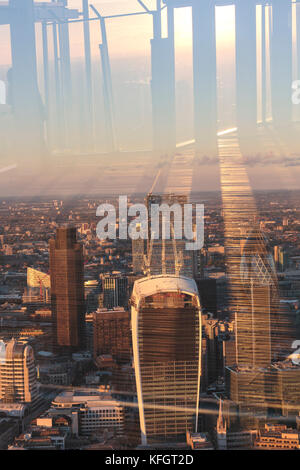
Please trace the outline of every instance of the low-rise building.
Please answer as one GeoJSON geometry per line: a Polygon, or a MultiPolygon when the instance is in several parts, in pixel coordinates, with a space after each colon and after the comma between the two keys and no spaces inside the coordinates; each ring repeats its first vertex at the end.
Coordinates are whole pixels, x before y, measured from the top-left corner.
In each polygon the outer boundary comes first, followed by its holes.
{"type": "Polygon", "coordinates": [[[187,435],[187,445],[193,450],[214,450],[214,448],[211,442],[207,433],[190,433],[188,430],[187,435]]]}
{"type": "Polygon", "coordinates": [[[289,428],[285,425],[277,424],[271,424],[273,425],[266,424],[264,429],[260,431],[258,436],[254,444],[254,448],[262,450],[293,450],[300,449],[300,433],[298,430],[289,428]]]}
{"type": "Polygon", "coordinates": [[[70,391],[64,392],[56,397],[49,412],[52,415],[63,414],[71,417],[72,421],[72,433],[76,435],[89,436],[95,433],[100,433],[106,430],[113,430],[116,435],[122,435],[124,431],[124,424],[125,420],[124,413],[124,408],[118,401],[113,399],[110,394],[97,392],[83,391],[70,391]]]}
{"type": "Polygon", "coordinates": [[[66,444],[67,431],[57,428],[51,428],[39,426],[34,426],[30,432],[21,434],[20,436],[16,437],[13,445],[9,447],[9,450],[65,450],[66,444]]]}

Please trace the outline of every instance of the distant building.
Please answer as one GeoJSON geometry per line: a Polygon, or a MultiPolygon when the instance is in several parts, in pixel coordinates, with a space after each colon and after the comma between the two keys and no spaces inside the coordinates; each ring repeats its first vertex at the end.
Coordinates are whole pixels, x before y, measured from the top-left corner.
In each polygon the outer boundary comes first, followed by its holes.
{"type": "Polygon", "coordinates": [[[204,392],[207,387],[218,380],[223,374],[223,339],[225,339],[229,333],[227,333],[227,325],[211,317],[211,314],[207,315],[202,314],[202,373],[201,380],[202,384],[201,388],[204,392]],[[223,327],[224,331],[220,331],[223,327]]]}
{"type": "Polygon", "coordinates": [[[93,313],[86,313],[85,318],[85,340],[86,350],[92,353],[94,340],[93,338],[94,334],[94,317],[93,313]]]}
{"type": "Polygon", "coordinates": [[[289,259],[287,254],[282,247],[283,246],[275,245],[274,248],[274,260],[276,264],[277,269],[282,272],[284,272],[288,266],[289,262],[289,259]]]}
{"type": "Polygon", "coordinates": [[[268,251],[267,241],[261,232],[257,229],[253,229],[246,240],[242,240],[240,269],[239,272],[240,278],[235,287],[237,291],[238,301],[238,308],[235,316],[236,328],[237,364],[258,367],[268,366],[271,362],[273,354],[273,348],[276,344],[272,329],[276,327],[275,321],[277,320],[279,305],[276,270],[272,256],[268,251]]]}
{"type": "Polygon", "coordinates": [[[196,278],[195,280],[197,285],[200,297],[202,309],[215,315],[216,315],[217,311],[217,283],[216,279],[202,278],[196,278]]]}
{"type": "MultiPolygon", "coordinates": [[[[235,348],[236,352],[235,359],[226,346],[224,350],[235,361],[231,364],[225,359],[225,377],[227,397],[239,406],[240,426],[246,428],[255,427],[258,422],[264,423],[268,413],[269,408],[285,405],[280,386],[281,377],[293,387],[297,386],[297,373],[296,368],[290,372],[281,373],[280,363],[275,371],[275,359],[288,357],[286,352],[291,346],[289,320],[286,315],[282,315],[279,299],[277,273],[272,256],[269,252],[267,240],[258,228],[253,228],[245,240],[240,240],[241,244],[240,248],[241,256],[236,256],[232,262],[231,283],[231,296],[235,306],[234,315],[235,348]]],[[[295,399],[291,397],[291,401],[297,400],[297,393],[293,392],[295,399]]],[[[290,365],[285,364],[284,368],[289,369],[290,365]]]]}
{"type": "Polygon", "coordinates": [[[131,359],[131,341],[130,318],[130,313],[119,306],[111,310],[105,309],[98,309],[93,315],[93,324],[94,338],[93,342],[94,348],[94,357],[105,354],[110,354],[117,363],[128,363],[131,359]]]}
{"type": "Polygon", "coordinates": [[[99,297],[101,293],[101,288],[98,280],[87,280],[84,282],[85,300],[86,308],[86,312],[91,313],[96,310],[99,306],[99,297]]]}
{"type": "Polygon", "coordinates": [[[77,242],[76,235],[76,228],[70,227],[57,228],[56,239],[49,242],[50,252],[51,299],[53,312],[56,344],[59,347],[69,348],[71,350],[82,349],[84,345],[84,315],[85,311],[84,294],[83,261],[83,255],[82,246],[77,242]]]}
{"type": "Polygon", "coordinates": [[[79,392],[64,392],[59,395],[53,400],[51,409],[49,411],[49,415],[58,417],[60,415],[69,416],[72,421],[72,433],[76,435],[89,436],[97,432],[103,432],[106,430],[114,430],[117,435],[122,435],[124,431],[124,408],[119,402],[115,400],[107,393],[102,394],[96,391],[91,393],[83,390],[79,392]]]}
{"type": "Polygon", "coordinates": [[[262,450],[300,450],[300,432],[294,429],[287,428],[287,425],[276,424],[272,425],[266,424],[264,429],[260,431],[256,440],[255,439],[254,448],[262,450]]]}
{"type": "Polygon", "coordinates": [[[29,410],[29,406],[25,404],[19,403],[6,403],[2,402],[0,402],[0,414],[9,417],[15,418],[21,421],[26,417],[28,416],[30,412],[29,410]]]}
{"type": "Polygon", "coordinates": [[[128,285],[127,277],[117,274],[110,275],[103,275],[102,278],[103,300],[103,307],[108,309],[112,309],[115,307],[127,307],[128,297],[127,285],[128,285]]]}
{"type": "Polygon", "coordinates": [[[27,343],[23,343],[13,339],[7,343],[0,341],[0,399],[7,403],[20,403],[34,405],[37,401],[39,397],[35,363],[33,349],[27,343]]]}
{"type": "MultiPolygon", "coordinates": [[[[67,386],[71,384],[72,380],[74,377],[74,373],[75,365],[70,361],[66,362],[62,362],[56,361],[54,356],[54,359],[50,358],[48,363],[44,361],[39,365],[38,370],[39,381],[44,384],[63,385],[67,386]]],[[[42,357],[39,358],[42,359],[42,357]]]]}

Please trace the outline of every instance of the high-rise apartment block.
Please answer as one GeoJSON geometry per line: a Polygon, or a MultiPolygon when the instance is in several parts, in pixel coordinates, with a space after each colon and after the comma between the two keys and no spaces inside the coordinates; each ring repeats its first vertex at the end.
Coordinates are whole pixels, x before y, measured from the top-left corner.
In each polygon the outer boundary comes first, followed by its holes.
{"type": "Polygon", "coordinates": [[[121,307],[117,307],[111,310],[105,309],[99,309],[93,313],[93,323],[94,339],[93,343],[94,347],[94,356],[97,357],[98,355],[109,354],[119,363],[129,363],[131,359],[131,342],[130,319],[130,313],[121,307]]]}

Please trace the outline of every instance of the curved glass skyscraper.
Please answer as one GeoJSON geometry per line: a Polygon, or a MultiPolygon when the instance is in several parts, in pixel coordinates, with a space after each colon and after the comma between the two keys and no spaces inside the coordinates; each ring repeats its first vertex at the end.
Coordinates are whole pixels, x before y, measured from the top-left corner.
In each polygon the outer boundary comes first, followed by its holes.
{"type": "Polygon", "coordinates": [[[134,360],[142,441],[143,445],[160,442],[185,440],[186,431],[196,431],[197,427],[201,366],[201,309],[197,287],[193,279],[172,275],[160,275],[141,279],[135,282],[131,301],[132,305],[132,331],[134,360]]]}

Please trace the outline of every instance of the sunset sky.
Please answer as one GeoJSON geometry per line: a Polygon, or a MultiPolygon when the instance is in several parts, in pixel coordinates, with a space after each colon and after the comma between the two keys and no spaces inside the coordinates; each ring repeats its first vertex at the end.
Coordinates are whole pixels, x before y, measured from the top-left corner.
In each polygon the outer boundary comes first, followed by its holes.
{"type": "MultiPolygon", "coordinates": [[[[152,36],[152,21],[151,14],[131,17],[106,20],[110,55],[111,59],[113,80],[119,88],[114,90],[118,98],[124,94],[124,88],[127,84],[126,80],[131,80],[131,84],[136,80],[143,81],[149,88],[150,72],[150,40],[152,36]]],[[[218,78],[223,83],[219,92],[223,100],[223,109],[225,113],[229,110],[234,108],[235,92],[235,46],[234,23],[234,6],[216,8],[216,25],[218,78]]],[[[300,166],[298,152],[294,152],[292,157],[297,159],[296,163],[284,161],[287,157],[284,146],[280,146],[282,155],[276,157],[277,161],[263,157],[263,161],[259,163],[253,161],[249,165],[249,172],[252,181],[256,187],[298,187],[300,174],[300,166]]],[[[175,39],[176,53],[176,80],[188,83],[192,90],[192,27],[191,8],[176,9],[175,16],[176,35],[175,39]]],[[[104,16],[142,11],[141,5],[135,0],[89,0],[104,16]]],[[[72,65],[84,57],[83,28],[81,23],[75,23],[70,26],[70,40],[72,65]]],[[[0,65],[10,66],[10,39],[8,26],[0,26],[0,65]]],[[[211,164],[201,166],[201,174],[204,189],[216,189],[218,185],[218,167],[211,164]]],[[[100,70],[99,44],[101,40],[98,21],[91,21],[91,46],[94,63],[94,71],[100,70]]],[[[41,71],[42,60],[41,35],[41,27],[37,24],[36,31],[38,63],[41,71]]],[[[187,112],[178,112],[180,119],[192,121],[192,111],[189,107],[187,112]]],[[[82,0],[69,0],[68,7],[81,9],[82,0]]],[[[130,124],[130,131],[134,137],[142,131],[135,124],[130,124]]],[[[166,36],[166,15],[163,14],[162,36],[166,36]]],[[[118,113],[122,107],[130,110],[127,104],[121,100],[121,105],[117,101],[118,113]]],[[[156,0],[144,0],[149,8],[153,8],[156,0]]],[[[49,53],[52,60],[52,42],[49,34],[49,53]]],[[[229,122],[227,127],[235,126],[235,121],[229,122]]],[[[187,100],[192,98],[184,96],[183,106],[187,100]]],[[[125,120],[127,125],[129,121],[124,112],[125,120]]],[[[192,135],[186,135],[184,139],[190,139],[192,135]]],[[[2,78],[5,72],[2,66],[2,78]]],[[[95,13],[91,12],[91,18],[95,13]]],[[[127,132],[127,126],[123,132],[127,132]]]]}
{"type": "MultiPolygon", "coordinates": [[[[149,54],[150,50],[149,43],[149,39],[152,35],[152,19],[150,15],[142,15],[138,17],[132,17],[113,19],[107,20],[107,24],[110,52],[113,57],[138,56],[149,54]]],[[[178,50],[185,50],[191,52],[191,33],[192,27],[191,12],[191,8],[183,8],[175,11],[176,33],[176,45],[178,50]]],[[[100,0],[95,0],[94,5],[104,16],[111,15],[142,11],[142,9],[136,0],[100,0]]],[[[232,7],[227,8],[217,8],[217,20],[219,39],[226,40],[224,45],[225,49],[234,39],[232,19],[232,7]]],[[[70,27],[70,32],[71,54],[73,58],[83,57],[82,24],[72,24],[70,27]]],[[[10,57],[9,29],[7,25],[0,28],[0,64],[10,64],[10,57]]],[[[98,46],[101,39],[99,31],[99,22],[91,22],[91,43],[92,53],[94,57],[98,57],[99,51],[98,46]]],[[[69,0],[68,4],[70,8],[76,8],[81,9],[82,0],[69,0]]],[[[166,15],[163,14],[163,35],[166,35],[166,15]]],[[[146,0],[146,4],[150,7],[154,6],[154,0],[146,0]]],[[[40,27],[36,27],[38,40],[40,32],[40,27]]],[[[4,1],[0,0],[0,5],[4,1]]],[[[93,11],[90,16],[94,16],[93,11]]]]}

